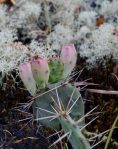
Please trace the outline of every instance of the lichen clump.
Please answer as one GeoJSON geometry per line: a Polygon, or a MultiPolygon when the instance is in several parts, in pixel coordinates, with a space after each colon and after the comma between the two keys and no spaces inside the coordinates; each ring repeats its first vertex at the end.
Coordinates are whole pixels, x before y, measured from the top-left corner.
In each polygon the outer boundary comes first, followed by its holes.
{"type": "Polygon", "coordinates": [[[40,55],[44,57],[51,57],[60,51],[61,47],[65,44],[69,43],[73,43],[77,46],[77,50],[81,57],[86,58],[88,63],[95,64],[96,60],[103,59],[104,55],[108,57],[112,55],[114,57],[118,56],[118,24],[118,1],[116,0],[111,1],[105,0],[69,0],[65,2],[64,0],[47,0],[43,1],[33,0],[22,0],[20,1],[16,0],[15,3],[10,6],[5,3],[0,3],[0,70],[3,74],[13,70],[17,68],[20,63],[26,62],[33,56],[40,55]]]}

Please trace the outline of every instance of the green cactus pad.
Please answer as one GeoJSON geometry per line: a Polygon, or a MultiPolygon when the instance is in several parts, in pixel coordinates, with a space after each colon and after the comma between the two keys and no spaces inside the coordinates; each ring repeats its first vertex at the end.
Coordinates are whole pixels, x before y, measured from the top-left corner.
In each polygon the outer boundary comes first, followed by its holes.
{"type": "Polygon", "coordinates": [[[74,149],[91,149],[90,145],[86,138],[85,137],[82,133],[79,127],[73,120],[70,116],[65,117],[61,116],[60,116],[59,120],[62,127],[65,133],[66,133],[70,132],[69,141],[71,144],[73,148],[74,149]]]}
{"type": "Polygon", "coordinates": [[[55,61],[51,61],[49,62],[50,74],[49,79],[49,83],[54,83],[59,82],[62,78],[63,68],[63,64],[58,60],[53,60],[55,61]]]}
{"type": "MultiPolygon", "coordinates": [[[[78,97],[78,100],[71,110],[70,115],[74,120],[78,120],[79,118],[83,117],[84,113],[84,104],[79,91],[73,86],[71,84],[67,84],[67,85],[60,87],[57,89],[60,101],[61,101],[61,104],[62,102],[65,109],[66,109],[67,106],[70,98],[72,94],[73,93],[73,97],[71,103],[70,101],[69,107],[71,107],[71,106],[77,99],[78,97]],[[74,91],[74,94],[73,92],[74,91]]],[[[38,111],[38,107],[55,113],[56,112],[52,109],[52,105],[55,109],[55,105],[52,99],[51,100],[51,96],[56,102],[57,103],[58,103],[56,94],[56,90],[53,90],[55,91],[46,94],[39,97],[34,101],[33,108],[34,117],[37,119],[43,117],[53,116],[52,115],[52,114],[47,112],[40,109],[38,111]]],[[[44,120],[39,120],[40,123],[48,127],[57,128],[59,128],[60,124],[59,120],[57,119],[56,119],[52,121],[49,120],[51,119],[46,119],[44,120]]]]}

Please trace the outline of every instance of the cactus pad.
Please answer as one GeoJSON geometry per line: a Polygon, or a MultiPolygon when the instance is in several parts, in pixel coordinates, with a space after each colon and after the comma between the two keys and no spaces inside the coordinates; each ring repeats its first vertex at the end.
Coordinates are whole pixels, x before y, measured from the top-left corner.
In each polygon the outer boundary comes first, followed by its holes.
{"type": "MultiPolygon", "coordinates": [[[[77,100],[76,104],[75,104],[71,110],[70,115],[74,120],[78,120],[79,118],[83,117],[84,113],[84,104],[82,100],[80,92],[73,86],[70,84],[68,84],[58,88],[57,90],[60,101],[62,104],[62,109],[65,110],[68,104],[69,100],[71,97],[72,96],[72,99],[68,107],[69,109],[73,103],[77,100]],[[72,92],[73,93],[73,97],[72,94],[72,92]]],[[[56,90],[55,90],[51,92],[43,95],[34,100],[33,109],[34,116],[38,121],[38,118],[46,117],[54,115],[50,113],[43,110],[40,109],[43,109],[48,110],[48,111],[56,113],[52,107],[54,107],[56,109],[54,101],[50,98],[53,98],[58,105],[58,99],[56,94],[56,90]]],[[[42,119],[44,120],[39,120],[40,123],[48,127],[57,128],[59,128],[60,123],[58,119],[57,119],[50,121],[50,119],[42,119]]]]}

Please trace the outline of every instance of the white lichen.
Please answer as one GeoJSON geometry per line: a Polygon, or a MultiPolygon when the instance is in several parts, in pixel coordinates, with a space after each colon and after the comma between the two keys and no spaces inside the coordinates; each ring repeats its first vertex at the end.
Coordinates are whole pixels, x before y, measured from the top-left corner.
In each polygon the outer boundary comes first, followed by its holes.
{"type": "Polygon", "coordinates": [[[118,36],[113,34],[114,28],[118,33],[118,1],[116,0],[111,1],[105,0],[66,0],[68,1],[62,0],[26,0],[16,0],[16,3],[9,11],[5,11],[7,7],[3,4],[0,4],[0,72],[5,73],[14,69],[16,69],[19,64],[30,59],[33,55],[41,55],[45,57],[52,57],[55,53],[55,51],[59,51],[64,44],[71,43],[75,43],[77,46],[81,57],[86,58],[88,63],[95,64],[96,60],[103,59],[104,56],[109,57],[112,55],[114,57],[118,56],[118,36]],[[100,15],[104,16],[104,24],[96,27],[96,19],[100,17],[100,15]],[[94,2],[93,7],[91,4],[94,2]],[[20,34],[18,33],[20,29],[20,34]],[[24,39],[28,39],[28,41],[24,39]]]}
{"type": "Polygon", "coordinates": [[[92,36],[91,34],[90,38],[86,39],[84,43],[80,47],[80,54],[82,57],[86,57],[87,58],[87,62],[92,63],[90,64],[97,62],[95,61],[101,60],[104,56],[108,57],[113,56],[118,56],[118,36],[113,34],[114,26],[110,24],[104,24],[99,27],[99,28],[92,31],[92,36]]]}

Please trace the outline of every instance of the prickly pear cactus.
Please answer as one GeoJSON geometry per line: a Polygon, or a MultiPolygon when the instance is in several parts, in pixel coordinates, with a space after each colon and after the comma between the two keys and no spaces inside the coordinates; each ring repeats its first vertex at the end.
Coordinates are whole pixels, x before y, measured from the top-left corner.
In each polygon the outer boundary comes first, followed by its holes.
{"type": "Polygon", "coordinates": [[[75,66],[77,58],[77,55],[76,50],[73,44],[70,44],[63,46],[60,56],[57,59],[48,61],[45,58],[37,56],[32,58],[30,62],[23,64],[19,66],[19,73],[22,80],[24,84],[33,97],[34,96],[35,96],[37,89],[41,92],[43,92],[43,94],[38,96],[34,101],[33,106],[33,112],[35,120],[41,124],[45,125],[47,127],[55,128],[57,129],[62,128],[65,134],[64,137],[68,135],[69,135],[69,140],[73,148],[74,149],[90,149],[90,145],[89,143],[82,133],[80,127],[84,126],[84,104],[79,91],[76,87],[69,83],[61,86],[61,84],[69,75],[72,71],[75,66]],[[45,92],[47,87],[51,91],[44,94],[44,90],[45,92]],[[61,87],[54,89],[57,85],[60,85],[61,87]]]}
{"type": "Polygon", "coordinates": [[[67,110],[74,104],[70,112],[70,116],[75,120],[77,120],[82,117],[83,117],[84,113],[84,104],[81,97],[80,93],[75,87],[70,84],[67,84],[67,85],[60,87],[57,90],[57,94],[55,89],[54,91],[53,91],[37,98],[34,102],[33,105],[33,111],[35,119],[44,125],[48,127],[57,128],[59,128],[60,124],[59,120],[57,119],[53,119],[55,120],[49,121],[51,120],[47,118],[45,119],[40,119],[43,118],[48,117],[54,115],[51,113],[55,113],[55,102],[58,106],[58,100],[60,100],[61,106],[64,111],[67,110]],[[71,98],[73,100],[70,100],[71,98]],[[57,95],[58,92],[58,97],[57,95]],[[51,112],[46,112],[49,111],[51,112]],[[75,105],[74,103],[75,101],[75,105]],[[69,102],[70,101],[70,104],[69,102]]]}

